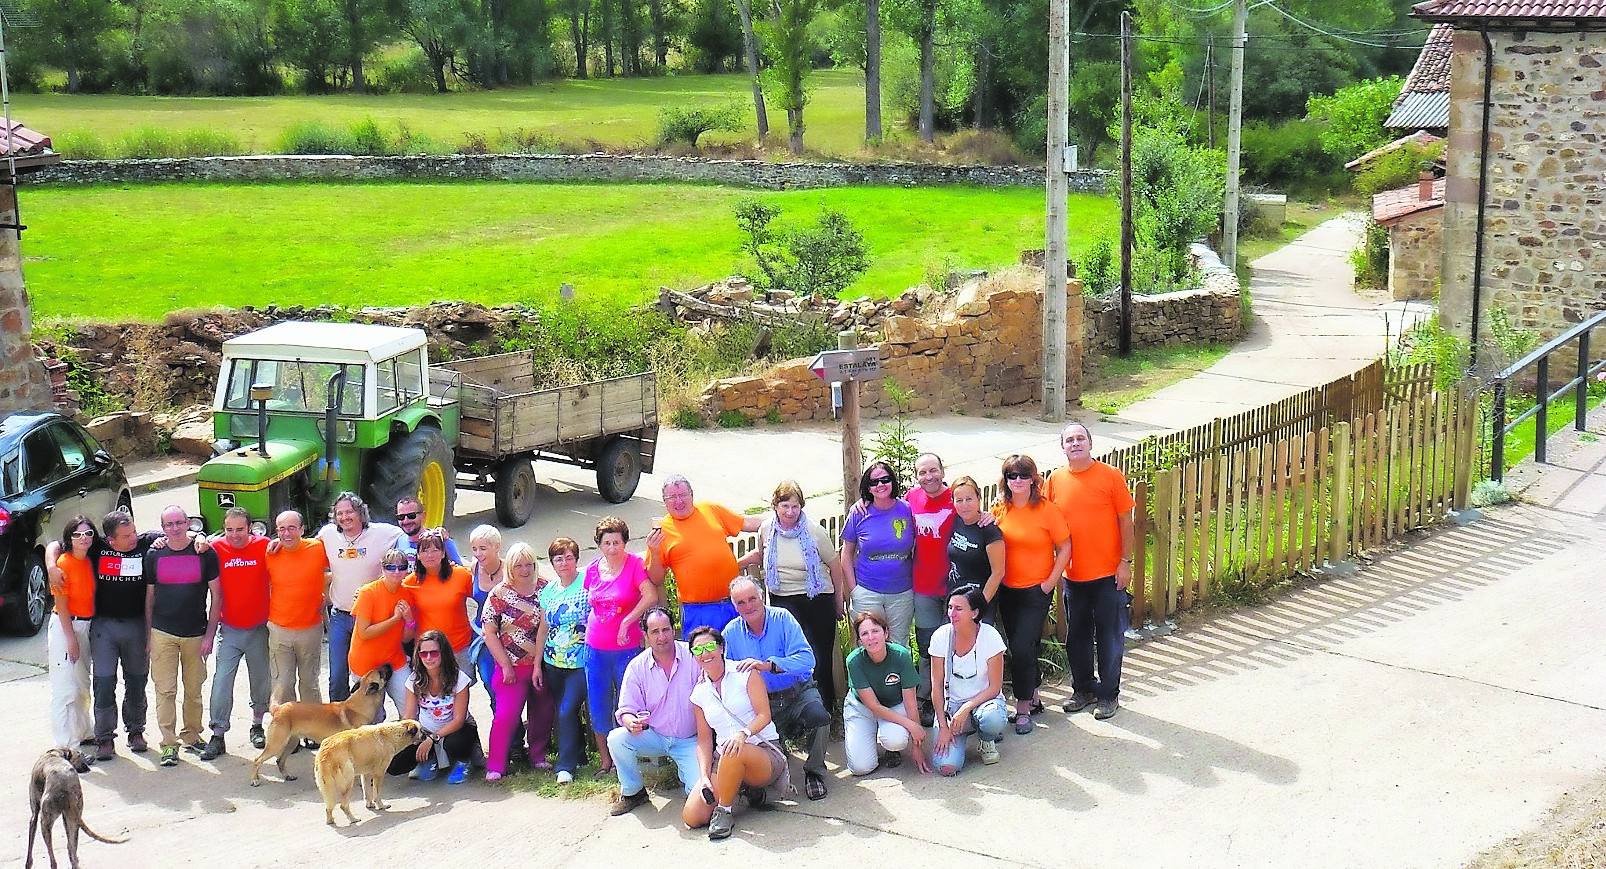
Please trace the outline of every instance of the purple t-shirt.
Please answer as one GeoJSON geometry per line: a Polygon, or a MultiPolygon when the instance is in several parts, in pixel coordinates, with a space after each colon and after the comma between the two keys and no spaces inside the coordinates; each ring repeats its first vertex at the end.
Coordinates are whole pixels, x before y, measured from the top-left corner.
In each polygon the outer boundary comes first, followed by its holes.
{"type": "Polygon", "coordinates": [[[907,592],[913,587],[912,568],[916,535],[913,511],[905,501],[897,500],[889,509],[882,510],[870,505],[867,510],[852,510],[842,530],[842,540],[854,542],[856,549],[854,565],[857,584],[877,593],[888,594],[907,592]]]}

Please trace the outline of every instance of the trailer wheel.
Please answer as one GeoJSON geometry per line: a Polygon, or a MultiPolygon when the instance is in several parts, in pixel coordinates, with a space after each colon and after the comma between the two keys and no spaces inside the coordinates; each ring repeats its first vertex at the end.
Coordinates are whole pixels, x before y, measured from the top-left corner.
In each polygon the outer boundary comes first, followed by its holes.
{"type": "Polygon", "coordinates": [[[369,487],[371,509],[375,518],[393,522],[396,502],[403,497],[416,497],[425,511],[425,527],[444,526],[453,516],[456,493],[452,450],[439,429],[424,424],[416,429],[393,440],[379,451],[374,460],[372,481],[369,487]]]}
{"type": "Polygon", "coordinates": [[[506,527],[514,528],[524,526],[534,513],[536,504],[536,478],[531,461],[524,456],[502,460],[497,466],[495,472],[495,507],[499,523],[506,527]]]}
{"type": "Polygon", "coordinates": [[[642,462],[639,443],[632,439],[616,437],[609,440],[602,449],[596,461],[598,490],[604,499],[611,503],[623,503],[632,497],[640,481],[642,462]]]}

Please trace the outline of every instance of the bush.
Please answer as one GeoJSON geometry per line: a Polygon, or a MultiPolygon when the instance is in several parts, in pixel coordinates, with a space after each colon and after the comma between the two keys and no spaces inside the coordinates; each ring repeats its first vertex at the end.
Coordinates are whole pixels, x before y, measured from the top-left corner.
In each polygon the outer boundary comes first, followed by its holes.
{"type": "Polygon", "coordinates": [[[1279,124],[1254,121],[1244,124],[1241,140],[1244,178],[1245,183],[1284,190],[1329,191],[1342,188],[1348,179],[1341,162],[1332,157],[1322,146],[1320,125],[1307,120],[1293,120],[1279,124]]]}
{"type": "Polygon", "coordinates": [[[1404,83],[1398,75],[1358,82],[1340,89],[1330,96],[1311,95],[1307,101],[1307,119],[1323,124],[1320,136],[1324,149],[1340,162],[1347,162],[1389,141],[1393,136],[1383,126],[1404,83]]]}
{"type": "Polygon", "coordinates": [[[869,262],[862,235],[845,215],[830,208],[820,213],[813,227],[778,231],[772,225],[780,214],[779,209],[757,200],[745,200],[736,207],[737,224],[747,236],[740,248],[754,259],[760,273],[746,275],[760,289],[782,289],[802,295],[818,295],[834,298],[867,270],[869,262]]]}
{"type": "Polygon", "coordinates": [[[227,156],[243,154],[245,150],[238,138],[231,133],[222,130],[207,128],[196,128],[178,133],[178,149],[181,155],[186,157],[227,156]]]}
{"type": "Polygon", "coordinates": [[[559,146],[555,139],[547,133],[530,129],[516,128],[511,130],[499,130],[496,136],[497,152],[512,154],[548,154],[559,153],[559,146]]]}
{"type": "Polygon", "coordinates": [[[1006,166],[1021,165],[1028,162],[1016,147],[1014,142],[1004,132],[993,130],[963,129],[949,137],[943,145],[948,154],[962,162],[989,165],[1006,166]]]}
{"type": "Polygon", "coordinates": [[[716,422],[721,428],[747,428],[754,426],[754,420],[742,412],[733,410],[724,410],[717,415],[716,422]]]}
{"type": "Polygon", "coordinates": [[[278,144],[278,153],[321,155],[354,153],[355,143],[350,133],[316,121],[302,121],[288,128],[281,134],[278,144]]]}
{"type": "Polygon", "coordinates": [[[1219,152],[1189,146],[1178,132],[1159,126],[1133,130],[1132,176],[1135,243],[1133,292],[1160,293],[1191,286],[1193,278],[1187,247],[1195,240],[1213,233],[1218,223],[1224,187],[1223,163],[1219,152]]]}
{"type": "Polygon", "coordinates": [[[1388,234],[1385,228],[1374,222],[1368,221],[1363,244],[1352,252],[1350,256],[1357,286],[1378,289],[1386,288],[1388,279],[1389,261],[1388,234]]]}
{"type": "Polygon", "coordinates": [[[1440,141],[1427,145],[1409,144],[1376,159],[1366,169],[1355,176],[1353,183],[1356,190],[1369,195],[1388,190],[1407,186],[1416,183],[1421,171],[1441,158],[1444,152],[1444,142],[1440,141]]]}
{"type": "Polygon", "coordinates": [[[1115,245],[1108,236],[1098,236],[1078,266],[1078,274],[1084,283],[1084,295],[1100,296],[1118,289],[1119,279],[1119,270],[1114,261],[1115,245]]]}
{"type": "Polygon", "coordinates": [[[733,101],[718,106],[684,107],[669,106],[661,109],[659,117],[658,144],[665,145],[679,143],[695,148],[701,135],[711,131],[740,132],[742,128],[744,115],[739,105],[733,101]]]}
{"type": "Polygon", "coordinates": [[[112,152],[105,142],[96,134],[86,131],[71,131],[53,138],[54,148],[64,159],[81,160],[91,160],[106,159],[112,156],[112,152]]]}
{"type": "Polygon", "coordinates": [[[375,67],[368,70],[367,81],[369,89],[377,93],[433,93],[435,88],[433,71],[421,50],[415,45],[398,55],[386,57],[375,67]]]}
{"type": "Polygon", "coordinates": [[[358,155],[382,156],[392,152],[391,144],[386,135],[372,118],[364,118],[350,126],[350,153],[358,155]]]}

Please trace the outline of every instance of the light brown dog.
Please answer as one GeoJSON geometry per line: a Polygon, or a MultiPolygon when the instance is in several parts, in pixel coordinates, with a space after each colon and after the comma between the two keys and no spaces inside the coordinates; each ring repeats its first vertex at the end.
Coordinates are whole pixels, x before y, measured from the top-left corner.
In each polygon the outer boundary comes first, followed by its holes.
{"type": "Polygon", "coordinates": [[[33,766],[30,783],[30,817],[26,866],[32,868],[35,831],[42,825],[45,845],[52,869],[56,869],[57,863],[53,849],[52,828],[57,817],[61,818],[65,830],[70,864],[74,869],[79,867],[77,852],[79,830],[99,841],[110,844],[124,843],[128,840],[104,837],[87,826],[82,819],[83,797],[79,774],[90,770],[89,764],[81,753],[71,748],[57,748],[45,752],[33,766]]]}
{"type": "Polygon", "coordinates": [[[354,686],[348,699],[339,703],[316,703],[294,702],[281,704],[272,708],[264,748],[252,764],[250,785],[260,786],[260,768],[270,756],[276,758],[279,772],[284,781],[294,781],[297,777],[287,772],[286,759],[301,738],[321,741],[333,735],[374,721],[385,697],[385,688],[392,674],[391,666],[386,664],[362,677],[354,686]]]}
{"type": "Polygon", "coordinates": [[[366,807],[378,812],[389,807],[381,799],[381,786],[391,760],[403,749],[420,743],[426,733],[417,721],[409,719],[364,726],[338,733],[323,741],[314,763],[316,782],[325,802],[327,824],[334,825],[334,810],[337,803],[353,825],[357,822],[349,806],[352,791],[359,777],[362,782],[366,807]]]}

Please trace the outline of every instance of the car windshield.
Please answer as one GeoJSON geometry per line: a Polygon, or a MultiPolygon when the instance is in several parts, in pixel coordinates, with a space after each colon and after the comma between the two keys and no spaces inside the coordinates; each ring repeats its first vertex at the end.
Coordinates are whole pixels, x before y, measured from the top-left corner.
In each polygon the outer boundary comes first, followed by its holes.
{"type": "Polygon", "coordinates": [[[345,370],[345,382],[340,396],[339,411],[342,415],[358,416],[362,415],[363,381],[363,366],[358,364],[242,359],[234,359],[232,365],[225,400],[225,409],[247,411],[255,408],[249,397],[250,387],[254,384],[267,384],[273,386],[273,395],[265,402],[269,411],[322,412],[327,408],[331,378],[340,370],[345,370]]]}

